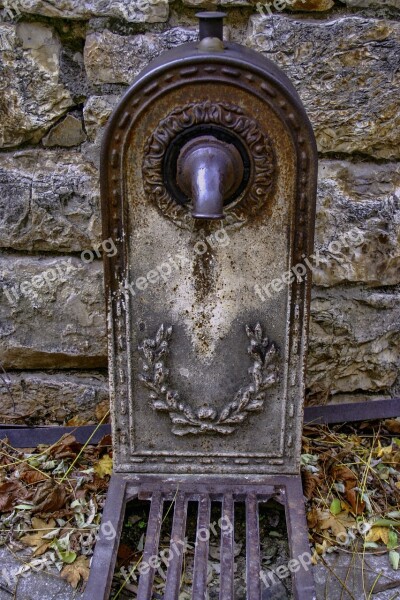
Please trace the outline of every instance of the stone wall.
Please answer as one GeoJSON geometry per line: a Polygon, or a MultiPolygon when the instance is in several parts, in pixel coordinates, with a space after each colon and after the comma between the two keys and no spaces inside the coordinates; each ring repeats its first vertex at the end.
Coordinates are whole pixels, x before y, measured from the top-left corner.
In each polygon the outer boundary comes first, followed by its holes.
{"type": "MultiPolygon", "coordinates": [[[[107,402],[105,318],[100,250],[93,251],[101,242],[98,171],[100,142],[104,126],[116,102],[137,73],[160,52],[196,38],[197,20],[194,15],[199,8],[216,8],[214,0],[177,0],[169,4],[162,0],[4,0],[0,28],[1,69],[0,178],[0,268],[1,326],[0,419],[22,423],[77,423],[94,421],[103,415],[107,402]],[[92,249],[94,261],[80,259],[81,251],[92,249]]],[[[308,382],[308,401],[314,404],[390,397],[400,393],[400,112],[399,108],[400,0],[299,0],[255,5],[251,0],[223,0],[219,5],[228,13],[224,36],[253,48],[277,62],[295,83],[315,129],[320,155],[320,167],[316,245],[321,257],[314,279],[308,382]]]]}

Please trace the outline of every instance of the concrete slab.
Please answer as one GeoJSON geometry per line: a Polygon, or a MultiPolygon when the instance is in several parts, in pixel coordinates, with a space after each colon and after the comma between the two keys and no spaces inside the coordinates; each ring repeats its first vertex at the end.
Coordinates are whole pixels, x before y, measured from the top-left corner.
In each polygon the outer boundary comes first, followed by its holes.
{"type": "MultiPolygon", "coordinates": [[[[324,559],[327,565],[319,564],[313,568],[317,594],[317,600],[387,600],[400,599],[400,571],[395,571],[390,567],[387,554],[381,555],[367,555],[364,559],[364,565],[361,555],[353,555],[349,553],[327,555],[324,559]],[[341,581],[345,583],[347,590],[343,587],[341,581]]],[[[20,552],[14,555],[6,548],[0,548],[0,600],[83,600],[83,594],[73,590],[69,584],[62,579],[55,568],[52,574],[41,572],[36,573],[32,572],[16,581],[13,574],[30,555],[26,552],[20,552]]],[[[282,600],[288,597],[284,588],[281,584],[277,589],[266,590],[263,599],[278,598],[282,600]]]]}
{"type": "Polygon", "coordinates": [[[313,570],[318,600],[394,600],[400,598],[400,571],[394,571],[390,566],[387,553],[378,555],[366,554],[363,559],[362,554],[353,554],[349,551],[324,556],[327,567],[322,564],[315,566],[313,570]]]}
{"type": "Polygon", "coordinates": [[[51,574],[42,571],[38,572],[31,572],[25,576],[15,577],[15,572],[20,568],[21,564],[29,559],[29,552],[24,551],[13,554],[6,548],[0,548],[0,600],[83,600],[83,594],[74,591],[68,583],[60,577],[59,573],[55,567],[51,574]]]}

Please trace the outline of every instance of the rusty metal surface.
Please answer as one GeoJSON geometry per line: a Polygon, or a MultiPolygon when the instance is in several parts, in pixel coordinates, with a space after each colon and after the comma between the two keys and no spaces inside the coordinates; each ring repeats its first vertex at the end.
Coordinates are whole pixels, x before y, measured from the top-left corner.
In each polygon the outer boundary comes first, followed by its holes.
{"type": "MultiPolygon", "coordinates": [[[[117,254],[105,261],[110,359],[110,379],[115,467],[119,483],[125,474],[124,503],[134,496],[151,502],[145,553],[149,557],[158,544],[163,501],[175,502],[169,562],[164,600],[178,599],[182,569],[182,554],[172,552],[185,535],[188,501],[199,502],[198,527],[208,526],[211,500],[221,502],[223,515],[231,520],[231,531],[221,534],[221,600],[233,600],[235,502],[244,501],[246,506],[246,575],[248,600],[261,600],[259,517],[259,502],[274,498],[285,506],[292,556],[307,549],[307,533],[302,502],[299,468],[311,278],[309,261],[301,277],[292,271],[312,254],[316,195],[317,154],[312,128],[293,86],[278,68],[258,54],[222,40],[222,14],[201,14],[200,44],[189,44],[163,55],[139,76],[114,111],[103,140],[101,171],[103,235],[115,239],[117,254]],[[287,273],[287,282],[261,303],[252,289],[287,273]],[[206,147],[191,153],[195,139],[209,140],[206,147]],[[211,146],[218,149],[217,156],[211,157],[211,146]],[[226,150],[231,143],[235,158],[226,150]],[[217,245],[218,236],[227,242],[217,245]],[[217,219],[224,213],[224,224],[217,219]],[[200,222],[194,217],[208,217],[200,222]]],[[[208,543],[200,542],[195,549],[194,599],[206,597],[208,543]]],[[[314,599],[311,573],[292,575],[296,599],[314,599]]],[[[150,599],[154,572],[149,571],[139,583],[139,600],[150,599]]],[[[108,564],[95,564],[91,579],[111,577],[114,549],[108,564]]],[[[114,523],[121,525],[121,510],[114,523]]]]}
{"type": "MultiPolygon", "coordinates": [[[[122,476],[112,475],[105,505],[103,511],[102,524],[108,524],[104,534],[101,533],[102,527],[100,528],[100,532],[96,543],[94,556],[92,559],[89,579],[85,591],[84,598],[87,600],[109,600],[113,574],[116,563],[118,548],[124,519],[126,502],[127,482],[122,476]],[[116,534],[112,537],[106,534],[111,531],[111,526],[116,534]]],[[[130,493],[134,496],[137,490],[131,489],[130,493]]]]}
{"type": "MultiPolygon", "coordinates": [[[[193,578],[193,589],[192,594],[194,598],[199,598],[199,600],[205,600],[207,596],[208,555],[209,553],[209,536],[198,536],[195,551],[193,578]]],[[[210,523],[211,513],[211,500],[208,494],[203,494],[199,496],[198,507],[197,531],[207,531],[210,523]]]]}
{"type": "Polygon", "coordinates": [[[244,167],[240,154],[234,144],[228,144],[210,135],[206,136],[200,135],[185,144],[181,150],[177,162],[177,168],[176,183],[193,203],[192,216],[198,219],[224,219],[223,209],[224,201],[233,195],[233,200],[243,181],[244,167]]]}
{"type": "Polygon", "coordinates": [[[185,538],[188,498],[189,499],[187,495],[181,491],[177,491],[174,502],[174,512],[171,536],[171,552],[173,557],[169,564],[167,571],[167,576],[164,595],[164,600],[174,600],[179,597],[179,593],[181,580],[183,557],[183,553],[174,551],[174,548],[179,548],[181,543],[185,538]]]}
{"type": "Polygon", "coordinates": [[[400,398],[393,398],[382,400],[367,400],[360,402],[306,407],[305,412],[305,423],[310,424],[324,423],[327,424],[363,421],[396,417],[400,417],[400,398]]]}
{"type": "Polygon", "coordinates": [[[259,521],[259,512],[257,492],[251,491],[246,497],[245,504],[246,502],[246,573],[247,595],[249,599],[259,600],[261,597],[261,586],[260,573],[261,569],[260,550],[259,521]]]}
{"type": "MultiPolygon", "coordinates": [[[[341,404],[305,407],[304,416],[304,424],[310,424],[324,423],[328,424],[386,419],[400,417],[400,398],[388,399],[341,404]]],[[[0,438],[7,437],[10,444],[16,447],[34,447],[40,444],[52,444],[59,440],[63,434],[73,434],[78,442],[96,444],[106,435],[111,433],[111,425],[97,426],[93,425],[74,427],[52,426],[29,427],[14,425],[0,424],[0,438]]]]}
{"type": "Polygon", "coordinates": [[[205,11],[203,12],[196,13],[196,15],[199,19],[199,39],[202,40],[205,38],[219,38],[221,41],[223,38],[223,19],[227,14],[223,12],[211,11],[205,11]]]}
{"type": "MultiPolygon", "coordinates": [[[[235,480],[229,477],[164,478],[152,476],[130,476],[113,475],[111,489],[104,512],[103,523],[111,520],[116,530],[120,529],[125,504],[129,499],[138,498],[151,501],[143,560],[147,565],[150,558],[158,553],[163,501],[174,501],[174,514],[171,536],[171,553],[173,557],[168,567],[164,600],[178,600],[182,570],[183,553],[173,551],[183,546],[188,502],[193,500],[199,504],[197,531],[209,529],[211,516],[210,506],[212,501],[220,502],[222,506],[221,517],[233,527],[224,527],[221,532],[221,556],[220,600],[234,600],[234,515],[236,502],[246,502],[246,594],[248,600],[260,600],[264,585],[260,577],[259,503],[273,498],[285,507],[291,558],[295,559],[309,552],[300,476],[269,476],[262,478],[248,479],[246,483],[236,484],[235,480]]],[[[102,541],[96,545],[85,600],[106,600],[115,564],[116,545],[114,541],[102,541]]],[[[205,599],[207,592],[206,576],[207,572],[208,540],[197,535],[192,595],[195,600],[205,599]]],[[[293,592],[296,600],[314,600],[315,594],[311,570],[300,569],[292,573],[293,592]]],[[[137,600],[150,600],[154,575],[154,568],[147,569],[139,578],[137,600]]]]}
{"type": "MultiPolygon", "coordinates": [[[[149,514],[148,525],[146,532],[146,539],[143,554],[143,561],[148,562],[151,557],[157,554],[159,542],[163,511],[163,498],[162,493],[159,491],[152,494],[152,500],[149,514]]],[[[151,567],[148,572],[143,574],[140,578],[138,589],[138,597],[151,598],[151,593],[154,579],[155,569],[151,567]]]]}
{"type": "MultiPolygon", "coordinates": [[[[227,529],[221,532],[221,549],[220,553],[221,561],[220,588],[219,600],[230,600],[234,594],[234,529],[227,529]]],[[[222,517],[232,523],[234,523],[234,499],[231,490],[226,490],[222,500],[222,517]]]]}
{"type": "Polygon", "coordinates": [[[116,469],[121,472],[298,473],[304,382],[304,367],[311,277],[309,268],[304,279],[294,281],[264,303],[254,296],[254,283],[267,283],[297,264],[312,253],[315,203],[316,151],[311,128],[295,92],[283,74],[262,58],[228,42],[223,53],[199,52],[194,44],[164,56],[162,61],[135,82],[113,114],[107,131],[102,152],[102,196],[104,236],[115,238],[119,253],[106,261],[106,275],[109,315],[113,416],[116,469]],[[163,158],[175,135],[191,135],[191,125],[221,128],[235,133],[251,159],[249,181],[240,198],[224,208],[226,216],[224,230],[229,239],[229,247],[209,246],[207,239],[214,239],[220,229],[219,221],[197,227],[188,207],[173,200],[163,181],[163,158]],[[266,391],[257,385],[257,377],[246,372],[256,364],[246,358],[246,324],[254,331],[260,322],[262,334],[279,349],[278,378],[266,391]],[[130,293],[126,288],[146,279],[146,271],[156,272],[168,255],[184,257],[169,279],[130,293]],[[161,340],[159,352],[166,342],[168,354],[151,362],[151,348],[163,323],[167,331],[172,324],[171,340],[161,340]],[[146,344],[150,358],[145,364],[138,349],[146,344]],[[204,254],[194,254],[194,248],[206,245],[204,254]],[[155,383],[158,377],[169,377],[166,385],[155,383]],[[248,400],[235,406],[236,394],[248,400]]]}

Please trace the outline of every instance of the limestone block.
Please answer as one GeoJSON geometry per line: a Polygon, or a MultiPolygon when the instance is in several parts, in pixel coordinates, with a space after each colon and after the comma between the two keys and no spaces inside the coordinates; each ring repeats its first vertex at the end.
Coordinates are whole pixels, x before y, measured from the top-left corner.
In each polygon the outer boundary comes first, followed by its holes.
{"type": "Polygon", "coordinates": [[[83,112],[85,127],[88,137],[91,142],[95,141],[98,131],[107,123],[108,119],[117,103],[120,97],[116,95],[111,95],[107,96],[90,96],[84,106],[83,112]]]}
{"type": "Polygon", "coordinates": [[[88,141],[83,144],[81,149],[82,153],[86,160],[90,162],[99,169],[100,162],[101,142],[105,126],[112,111],[121,96],[115,95],[108,95],[106,96],[93,96],[89,97],[84,107],[83,112],[85,126],[88,136],[88,141]]]}
{"type": "Polygon", "coordinates": [[[130,36],[123,36],[106,31],[89,34],[86,40],[84,58],[88,79],[93,83],[99,84],[110,83],[131,83],[135,76],[154,58],[166,50],[190,41],[196,40],[198,36],[198,31],[177,27],[160,34],[152,33],[141,34],[130,36]]]}
{"type": "Polygon", "coordinates": [[[70,93],[60,81],[60,42],[51,28],[37,23],[8,23],[0,23],[0,60],[1,64],[0,83],[2,119],[0,125],[0,147],[13,147],[26,142],[37,143],[52,124],[60,118],[73,103],[70,93]]]}
{"type": "Polygon", "coordinates": [[[69,19],[89,19],[93,17],[113,17],[136,23],[154,23],[167,21],[168,15],[168,0],[60,0],[12,0],[12,7],[13,14],[30,14],[69,19]]]}
{"type": "Polygon", "coordinates": [[[21,424],[67,424],[72,418],[75,422],[84,423],[97,422],[99,411],[107,403],[109,398],[107,378],[104,372],[88,371],[79,371],[54,371],[46,372],[42,371],[12,372],[3,375],[0,381],[0,398],[2,421],[8,423],[13,422],[21,424]]]}
{"type": "Polygon", "coordinates": [[[334,6],[333,0],[266,0],[263,2],[256,0],[183,0],[184,5],[191,7],[210,9],[211,7],[214,11],[219,6],[229,7],[246,6],[246,7],[255,6],[258,11],[261,6],[261,14],[270,14],[276,11],[288,10],[318,12],[328,10],[334,6]],[[270,12],[265,8],[266,6],[270,7],[270,12]]]}
{"type": "Polygon", "coordinates": [[[386,286],[400,284],[400,163],[376,164],[368,162],[356,164],[344,161],[321,161],[319,167],[318,197],[315,246],[319,251],[318,267],[313,277],[314,285],[331,286],[346,283],[364,283],[370,286],[386,286]]]}
{"type": "Polygon", "coordinates": [[[101,261],[85,263],[78,258],[65,257],[61,258],[6,256],[0,257],[0,324],[0,356],[5,369],[68,368],[102,368],[106,366],[106,344],[103,281],[103,270],[101,261]]]}
{"type": "Polygon", "coordinates": [[[55,147],[53,146],[70,147],[77,146],[86,140],[86,136],[82,127],[82,121],[78,118],[72,115],[68,114],[64,119],[55,125],[43,139],[42,142],[44,147],[55,147]]]}
{"type": "Polygon", "coordinates": [[[14,153],[0,153],[0,247],[22,250],[39,250],[67,252],[84,250],[101,241],[98,172],[91,164],[83,160],[81,154],[71,151],[26,150],[14,153]]]}
{"type": "Polygon", "coordinates": [[[341,0],[350,8],[354,8],[352,7],[359,8],[386,8],[384,7],[400,9],[400,0],[341,0]]]}
{"type": "Polygon", "coordinates": [[[308,384],[310,401],[315,404],[324,404],[334,394],[364,391],[373,392],[386,392],[395,382],[399,374],[400,360],[400,307],[398,291],[386,292],[366,291],[354,287],[346,289],[324,290],[320,288],[314,289],[311,309],[310,340],[308,359],[308,384]]]}
{"type": "Polygon", "coordinates": [[[357,16],[343,16],[328,20],[299,19],[280,14],[251,17],[247,34],[246,44],[277,63],[285,72],[296,86],[314,128],[320,152],[360,153],[379,158],[393,159],[400,157],[400,114],[398,98],[400,49],[400,23],[395,21],[357,16]]]}

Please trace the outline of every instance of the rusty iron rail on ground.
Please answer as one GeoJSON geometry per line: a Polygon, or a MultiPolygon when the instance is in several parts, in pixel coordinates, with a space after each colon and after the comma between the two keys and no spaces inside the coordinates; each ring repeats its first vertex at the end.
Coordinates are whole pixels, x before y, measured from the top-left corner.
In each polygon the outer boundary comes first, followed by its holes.
{"type": "MultiPolygon", "coordinates": [[[[338,405],[330,405],[305,407],[304,424],[330,424],[391,418],[400,416],[400,398],[389,399],[338,405]]],[[[76,427],[54,426],[44,426],[28,427],[23,425],[7,424],[0,424],[0,438],[7,437],[10,444],[17,448],[32,447],[42,444],[51,444],[56,442],[62,435],[70,433],[74,435],[78,442],[85,443],[93,433],[97,425],[88,425],[76,427]]],[[[107,424],[99,427],[89,442],[95,444],[101,440],[104,435],[111,433],[111,426],[107,424]]]]}

